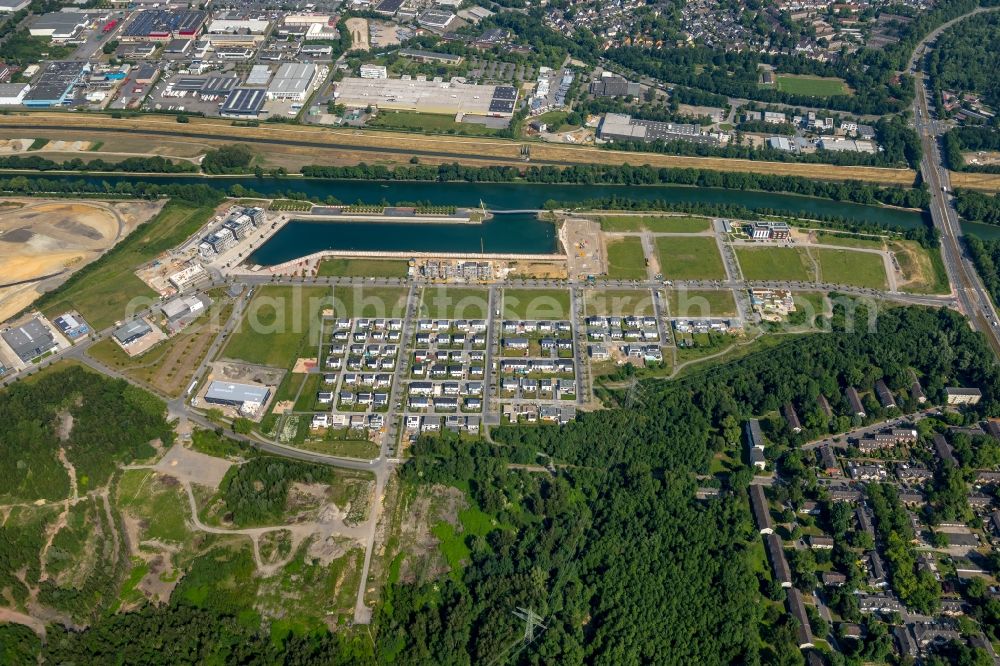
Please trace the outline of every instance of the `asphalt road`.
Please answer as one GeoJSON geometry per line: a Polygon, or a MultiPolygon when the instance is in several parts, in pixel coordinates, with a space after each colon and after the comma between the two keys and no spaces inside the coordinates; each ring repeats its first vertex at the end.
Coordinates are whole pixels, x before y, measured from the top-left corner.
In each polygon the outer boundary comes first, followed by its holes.
{"type": "Polygon", "coordinates": [[[935,30],[916,46],[910,60],[910,72],[914,74],[916,91],[913,108],[913,123],[922,143],[923,157],[920,167],[923,179],[929,186],[931,199],[930,212],[936,229],[940,232],[942,255],[948,277],[958,301],[960,310],[967,316],[973,328],[985,334],[995,353],[1000,357],[1000,328],[995,310],[988,292],[966,253],[961,241],[962,233],[954,203],[948,170],[943,160],[940,145],[941,136],[948,130],[947,124],[936,119],[933,104],[925,84],[925,76],[920,67],[920,60],[932,47],[938,35],[953,24],[984,11],[993,11],[998,8],[980,8],[948,23],[935,30]]]}

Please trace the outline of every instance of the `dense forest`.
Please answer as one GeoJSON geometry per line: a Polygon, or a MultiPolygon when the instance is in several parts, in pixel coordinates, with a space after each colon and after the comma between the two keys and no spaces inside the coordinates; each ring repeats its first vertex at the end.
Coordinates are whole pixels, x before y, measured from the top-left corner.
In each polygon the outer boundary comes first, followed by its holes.
{"type": "Polygon", "coordinates": [[[957,189],[955,193],[956,197],[955,204],[956,210],[961,217],[967,220],[995,225],[1000,225],[1000,194],[989,195],[973,190],[957,189]]]}
{"type": "Polygon", "coordinates": [[[231,467],[221,485],[222,495],[232,522],[238,525],[261,525],[278,523],[284,510],[290,485],[294,482],[313,483],[329,483],[332,479],[331,470],[325,466],[268,456],[253,457],[245,464],[231,467]]]}
{"type": "Polygon", "coordinates": [[[940,99],[941,90],[949,90],[957,94],[976,93],[982,95],[983,101],[995,109],[1000,107],[1000,78],[996,75],[1000,67],[1000,16],[996,13],[986,13],[960,22],[945,31],[939,36],[935,47],[926,58],[926,70],[930,76],[932,88],[940,99]]]}
{"type": "Polygon", "coordinates": [[[944,135],[943,146],[944,157],[950,169],[957,171],[964,171],[990,173],[1000,173],[1000,165],[973,165],[967,164],[962,154],[963,151],[1000,151],[1000,129],[993,127],[971,126],[962,126],[951,129],[944,135]]]}
{"type": "Polygon", "coordinates": [[[979,274],[991,296],[995,304],[1000,303],[1000,240],[983,240],[975,237],[966,235],[964,241],[979,274]]]}
{"type": "Polygon", "coordinates": [[[104,485],[118,463],[149,456],[155,453],[149,443],[153,440],[172,441],[172,430],[165,418],[165,405],[161,400],[120,380],[113,379],[72,366],[57,373],[47,374],[32,382],[18,382],[0,394],[0,421],[6,425],[0,431],[0,496],[7,501],[32,501],[38,499],[61,499],[66,497],[69,487],[67,473],[56,456],[60,447],[65,448],[67,459],[75,466],[82,492],[104,485]],[[64,421],[71,424],[69,432],[59,430],[64,421]]]}

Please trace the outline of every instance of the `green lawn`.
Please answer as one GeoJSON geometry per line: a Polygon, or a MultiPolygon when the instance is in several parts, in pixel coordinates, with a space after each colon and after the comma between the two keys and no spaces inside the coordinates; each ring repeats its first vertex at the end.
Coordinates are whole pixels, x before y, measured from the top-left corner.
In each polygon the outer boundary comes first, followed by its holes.
{"type": "Polygon", "coordinates": [[[654,311],[651,292],[647,289],[640,290],[587,290],[584,297],[586,313],[589,316],[627,316],[631,315],[642,316],[652,315],[654,311]]]}
{"type": "Polygon", "coordinates": [[[577,129],[578,126],[571,125],[565,122],[570,113],[563,111],[553,110],[540,115],[534,120],[546,124],[548,132],[562,132],[577,129]]]}
{"type": "Polygon", "coordinates": [[[296,445],[299,448],[324,454],[361,459],[371,459],[376,457],[379,452],[378,446],[369,440],[345,439],[319,440],[307,438],[302,444],[296,445]]]}
{"type": "Polygon", "coordinates": [[[712,317],[733,316],[737,313],[735,299],[733,293],[727,290],[667,290],[667,300],[670,316],[675,317],[712,317]]]}
{"type": "Polygon", "coordinates": [[[433,318],[448,319],[484,319],[488,317],[489,299],[489,292],[484,289],[454,287],[442,286],[428,286],[423,289],[420,310],[421,316],[433,318]]]}
{"type": "Polygon", "coordinates": [[[656,233],[696,233],[706,231],[711,227],[709,218],[682,216],[654,216],[632,215],[621,215],[617,216],[603,216],[598,219],[602,230],[612,232],[648,231],[656,233]]]}
{"type": "Polygon", "coordinates": [[[156,257],[162,252],[179,244],[198,229],[213,213],[213,207],[196,207],[186,203],[170,201],[156,217],[139,227],[104,255],[79,271],[58,289],[41,297],[36,305],[47,316],[53,317],[72,309],[78,310],[96,331],[105,328],[124,317],[130,300],[136,297],[145,297],[156,301],[159,296],[133,273],[136,268],[156,257]]]}
{"type": "Polygon", "coordinates": [[[568,319],[570,315],[570,295],[568,290],[546,289],[512,289],[503,291],[503,317],[511,319],[541,320],[552,319],[568,319]]]}
{"type": "Polygon", "coordinates": [[[885,289],[887,282],[886,275],[882,256],[872,253],[847,250],[815,249],[811,250],[819,263],[822,276],[822,281],[832,283],[879,289],[885,289]]]}
{"type": "Polygon", "coordinates": [[[312,373],[307,375],[294,406],[294,411],[299,412],[326,411],[317,409],[316,400],[323,376],[318,373],[312,373]]]}
{"type": "Polygon", "coordinates": [[[778,90],[793,94],[820,97],[827,97],[852,94],[850,89],[843,79],[832,77],[822,77],[802,75],[776,74],[776,86],[778,90]]]}
{"type": "Polygon", "coordinates": [[[670,280],[725,279],[726,275],[722,257],[719,253],[715,239],[711,237],[658,237],[656,243],[661,272],[665,278],[670,280]]]}
{"type": "Polygon", "coordinates": [[[462,134],[485,136],[492,136],[496,134],[497,130],[478,124],[455,122],[454,115],[420,113],[409,111],[384,111],[366,124],[371,127],[386,128],[435,133],[462,134]]]}
{"type": "Polygon", "coordinates": [[[354,318],[359,317],[404,317],[408,289],[396,287],[381,287],[354,285],[355,286],[336,286],[334,293],[334,315],[354,318]]]}
{"type": "Polygon", "coordinates": [[[409,269],[408,262],[404,260],[391,260],[352,258],[328,258],[321,261],[318,270],[318,275],[322,277],[366,277],[407,278],[409,269]]]}
{"type": "Polygon", "coordinates": [[[245,316],[238,329],[232,334],[222,355],[229,358],[281,368],[290,367],[297,357],[314,357],[317,351],[309,344],[316,341],[319,330],[320,315],[324,307],[328,307],[330,302],[330,288],[313,287],[264,285],[260,288],[247,308],[245,316]]]}
{"type": "Polygon", "coordinates": [[[736,247],[736,255],[745,279],[750,280],[797,281],[809,281],[814,279],[811,263],[804,250],[797,248],[775,247],[736,247]]]}
{"type": "Polygon", "coordinates": [[[608,261],[608,277],[616,279],[639,280],[647,278],[646,261],[641,239],[636,237],[628,237],[608,241],[606,245],[608,261]]]}

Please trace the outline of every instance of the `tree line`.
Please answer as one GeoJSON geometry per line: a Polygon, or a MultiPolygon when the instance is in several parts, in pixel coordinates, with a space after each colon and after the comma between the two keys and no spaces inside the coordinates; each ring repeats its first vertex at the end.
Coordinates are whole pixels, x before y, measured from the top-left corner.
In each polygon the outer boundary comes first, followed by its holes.
{"type": "Polygon", "coordinates": [[[0,157],[0,169],[46,171],[60,170],[65,171],[98,171],[140,173],[190,173],[198,171],[198,166],[189,162],[176,162],[160,156],[140,157],[131,157],[115,162],[106,161],[100,158],[87,161],[75,158],[59,162],[39,156],[10,156],[0,157]]]}

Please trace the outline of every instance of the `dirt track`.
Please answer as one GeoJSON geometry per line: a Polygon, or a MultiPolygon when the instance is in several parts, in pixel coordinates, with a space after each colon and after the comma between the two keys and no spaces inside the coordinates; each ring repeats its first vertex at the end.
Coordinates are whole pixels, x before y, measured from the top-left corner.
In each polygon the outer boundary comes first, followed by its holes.
{"type": "MultiPolygon", "coordinates": [[[[118,119],[94,115],[72,115],[64,113],[44,112],[1,117],[0,127],[22,132],[44,131],[49,137],[64,134],[67,138],[89,131],[113,138],[119,135],[133,140],[142,135],[150,136],[151,143],[168,138],[186,138],[211,143],[242,142],[267,146],[267,152],[280,152],[287,148],[337,149],[363,154],[374,154],[399,158],[413,156],[479,163],[486,158],[494,163],[525,164],[521,155],[522,141],[475,138],[440,135],[433,136],[372,130],[338,129],[304,126],[262,124],[258,127],[235,127],[228,121],[192,118],[188,124],[180,125],[173,119],[147,115],[136,118],[118,119]]],[[[582,146],[544,144],[531,142],[531,164],[571,165],[576,164],[629,164],[662,167],[701,168],[725,171],[795,175],[833,180],[855,179],[875,183],[909,185],[916,179],[913,170],[869,167],[845,167],[718,158],[682,157],[651,153],[623,153],[582,146]]]]}

